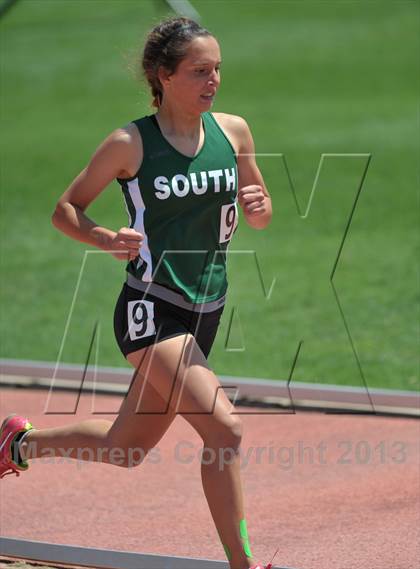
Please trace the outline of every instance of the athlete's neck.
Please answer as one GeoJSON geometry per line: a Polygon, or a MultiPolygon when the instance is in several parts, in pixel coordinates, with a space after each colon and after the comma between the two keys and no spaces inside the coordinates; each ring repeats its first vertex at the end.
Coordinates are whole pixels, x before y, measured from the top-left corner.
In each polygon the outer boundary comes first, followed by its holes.
{"type": "Polygon", "coordinates": [[[171,137],[176,137],[193,140],[200,136],[201,128],[201,114],[194,114],[170,107],[163,102],[156,113],[156,116],[161,130],[164,135],[171,137]]]}

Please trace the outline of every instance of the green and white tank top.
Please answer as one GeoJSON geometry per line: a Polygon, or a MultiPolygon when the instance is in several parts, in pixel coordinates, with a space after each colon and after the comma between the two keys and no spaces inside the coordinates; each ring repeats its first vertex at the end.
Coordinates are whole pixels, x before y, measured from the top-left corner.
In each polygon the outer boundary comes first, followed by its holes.
{"type": "Polygon", "coordinates": [[[202,114],[205,137],[203,146],[196,156],[190,158],[176,150],[162,134],[154,114],[135,121],[143,140],[144,158],[139,171],[130,179],[117,179],[122,188],[129,220],[129,226],[145,236],[137,258],[126,265],[128,284],[186,308],[194,309],[198,303],[204,311],[213,310],[224,303],[227,287],[226,264],[226,252],[238,222],[237,196],[238,178],[236,155],[229,141],[211,113],[207,112],[202,114]]]}

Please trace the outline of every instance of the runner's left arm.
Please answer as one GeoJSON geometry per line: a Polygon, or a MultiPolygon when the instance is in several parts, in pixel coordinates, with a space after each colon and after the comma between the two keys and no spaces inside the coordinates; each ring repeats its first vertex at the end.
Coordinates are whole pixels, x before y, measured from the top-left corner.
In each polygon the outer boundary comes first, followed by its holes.
{"type": "Polygon", "coordinates": [[[263,177],[259,169],[255,159],[255,147],[252,135],[248,125],[244,119],[240,117],[235,117],[235,127],[240,143],[240,150],[237,156],[239,184],[238,195],[238,201],[242,209],[248,225],[256,229],[263,229],[270,223],[272,215],[272,207],[271,198],[264,182],[263,177]]]}

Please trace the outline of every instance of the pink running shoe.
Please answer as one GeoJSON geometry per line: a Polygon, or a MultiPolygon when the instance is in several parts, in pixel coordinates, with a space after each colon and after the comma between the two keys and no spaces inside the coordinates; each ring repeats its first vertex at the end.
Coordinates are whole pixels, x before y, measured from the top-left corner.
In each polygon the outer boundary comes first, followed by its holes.
{"type": "Polygon", "coordinates": [[[12,454],[12,444],[18,435],[20,434],[34,429],[31,423],[25,418],[16,414],[11,414],[3,422],[0,428],[0,479],[9,474],[15,473],[17,476],[21,475],[19,471],[26,471],[30,465],[25,461],[14,462],[12,454]]]}
{"type": "Polygon", "coordinates": [[[272,558],[271,562],[266,565],[268,566],[264,566],[260,564],[253,566],[249,569],[272,569],[272,564],[279,550],[278,548],[272,558]]]}

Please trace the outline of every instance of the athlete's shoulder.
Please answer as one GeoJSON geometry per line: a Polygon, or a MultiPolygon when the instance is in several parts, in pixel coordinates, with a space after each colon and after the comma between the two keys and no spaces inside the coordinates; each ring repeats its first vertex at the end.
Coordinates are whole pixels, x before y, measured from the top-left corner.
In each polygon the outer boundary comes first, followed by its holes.
{"type": "Polygon", "coordinates": [[[128,145],[132,143],[132,142],[141,138],[139,131],[134,121],[129,123],[124,126],[116,128],[115,130],[111,132],[108,138],[111,141],[117,144],[124,145],[128,145]]]}
{"type": "Polygon", "coordinates": [[[138,170],[143,157],[143,146],[141,136],[139,130],[134,122],[130,122],[124,126],[117,128],[111,132],[101,145],[103,150],[107,152],[111,156],[115,157],[120,162],[124,164],[119,177],[123,178],[133,176],[138,170]]]}
{"type": "Polygon", "coordinates": [[[250,129],[246,120],[242,117],[237,115],[216,112],[212,115],[218,123],[228,134],[234,144],[237,153],[246,151],[251,144],[252,147],[252,137],[250,129]]]}
{"type": "Polygon", "coordinates": [[[243,130],[249,128],[247,122],[243,117],[236,115],[226,113],[216,112],[211,113],[216,120],[216,121],[225,126],[232,128],[236,130],[243,130]]]}

